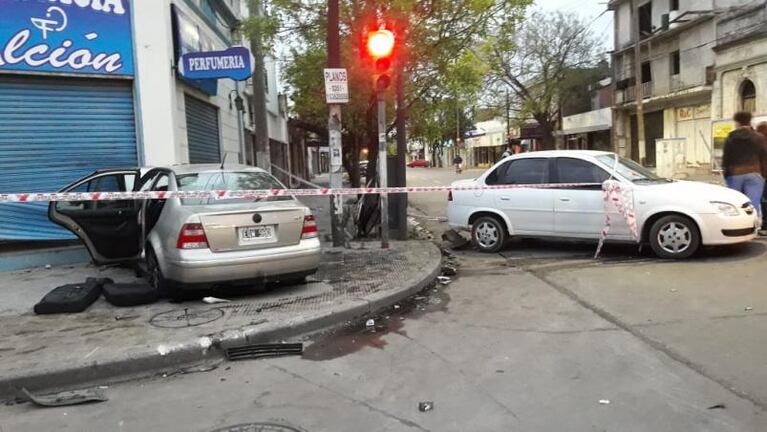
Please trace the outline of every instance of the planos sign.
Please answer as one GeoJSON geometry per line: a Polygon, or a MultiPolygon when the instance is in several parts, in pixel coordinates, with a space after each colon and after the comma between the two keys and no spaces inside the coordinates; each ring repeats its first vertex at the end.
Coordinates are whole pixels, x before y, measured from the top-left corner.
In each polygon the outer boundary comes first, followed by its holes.
{"type": "Polygon", "coordinates": [[[132,76],[134,72],[130,0],[0,0],[0,71],[50,72],[98,75],[132,76]]]}
{"type": "Polygon", "coordinates": [[[249,50],[243,47],[232,47],[222,51],[194,52],[183,54],[180,63],[180,72],[185,78],[196,80],[207,79],[230,78],[237,81],[243,81],[249,79],[253,72],[253,64],[252,57],[249,50]]]}

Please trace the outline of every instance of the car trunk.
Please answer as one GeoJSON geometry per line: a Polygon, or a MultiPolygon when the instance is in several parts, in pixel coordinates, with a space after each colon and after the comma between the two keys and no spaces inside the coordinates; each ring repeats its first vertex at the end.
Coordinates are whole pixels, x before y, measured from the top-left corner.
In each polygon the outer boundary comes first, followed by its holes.
{"type": "Polygon", "coordinates": [[[213,213],[202,213],[200,217],[210,249],[214,252],[261,249],[294,245],[298,244],[301,239],[305,213],[305,208],[292,205],[285,205],[264,203],[263,206],[247,209],[230,209],[213,213]]]}

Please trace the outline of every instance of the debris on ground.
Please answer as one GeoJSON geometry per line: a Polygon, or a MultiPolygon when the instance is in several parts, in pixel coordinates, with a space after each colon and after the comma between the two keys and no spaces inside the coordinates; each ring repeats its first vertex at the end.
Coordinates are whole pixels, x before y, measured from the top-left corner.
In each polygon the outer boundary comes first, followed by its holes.
{"type": "Polygon", "coordinates": [[[237,347],[227,348],[225,351],[227,359],[231,361],[250,359],[257,359],[273,357],[277,357],[303,354],[303,343],[282,343],[278,344],[262,344],[246,345],[237,347]]]}
{"type": "Polygon", "coordinates": [[[608,405],[612,402],[611,401],[606,399],[601,399],[603,400],[599,400],[599,404],[604,405],[608,405]]]}
{"type": "Polygon", "coordinates": [[[229,303],[232,301],[228,300],[214,297],[203,297],[202,301],[207,304],[214,304],[229,303]]]}
{"type": "Polygon", "coordinates": [[[747,312],[749,312],[753,311],[753,307],[746,307],[743,309],[747,312]]]}
{"type": "Polygon", "coordinates": [[[49,270],[53,267],[49,264],[47,264],[43,267],[47,270],[49,270]]]}
{"type": "Polygon", "coordinates": [[[451,283],[452,281],[453,280],[449,277],[445,276],[439,276],[437,279],[439,280],[437,281],[443,285],[447,285],[451,283]]]}
{"type": "Polygon", "coordinates": [[[108,399],[99,388],[86,389],[82,390],[68,391],[61,392],[49,395],[35,395],[29,392],[25,387],[20,390],[30,401],[39,406],[46,407],[53,407],[68,406],[94,402],[101,402],[108,401],[108,399]]]}
{"type": "Polygon", "coordinates": [[[720,403],[709,407],[706,409],[711,410],[722,409],[726,409],[726,405],[724,403],[720,403]]]}
{"type": "Polygon", "coordinates": [[[401,307],[400,305],[396,304],[395,303],[394,308],[395,310],[399,310],[401,307]]]}
{"type": "Polygon", "coordinates": [[[446,265],[442,267],[442,274],[445,276],[456,276],[457,274],[457,270],[456,268],[451,266],[446,265]]]}
{"type": "Polygon", "coordinates": [[[102,285],[89,278],[87,282],[72,284],[65,284],[54,289],[47,294],[35,305],[33,309],[36,314],[47,314],[78,313],[83,312],[99,298],[102,292],[102,285]]]}
{"type": "Polygon", "coordinates": [[[426,401],[424,402],[420,402],[418,406],[419,411],[422,412],[426,412],[430,411],[434,409],[434,402],[430,401],[426,401]]]}
{"type": "Polygon", "coordinates": [[[158,292],[153,286],[146,282],[142,281],[134,283],[108,283],[103,286],[103,294],[106,300],[112,305],[120,307],[127,307],[143,305],[154,303],[158,300],[158,292]]]}
{"type": "Polygon", "coordinates": [[[375,320],[373,319],[368,319],[366,323],[366,327],[374,327],[375,325],[375,320]]]}
{"type": "Polygon", "coordinates": [[[454,230],[447,230],[442,235],[442,240],[451,244],[452,249],[459,250],[470,246],[471,242],[461,235],[461,234],[454,230]]]}

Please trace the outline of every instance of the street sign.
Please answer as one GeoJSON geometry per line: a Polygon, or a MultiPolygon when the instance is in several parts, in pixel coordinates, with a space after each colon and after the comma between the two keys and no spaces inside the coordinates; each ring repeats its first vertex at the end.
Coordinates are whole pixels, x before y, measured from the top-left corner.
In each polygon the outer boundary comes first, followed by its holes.
{"type": "Polygon", "coordinates": [[[251,77],[253,70],[253,65],[252,56],[249,50],[243,47],[231,47],[224,51],[192,52],[184,54],[181,58],[179,69],[181,75],[188,79],[194,80],[228,78],[238,81],[244,81],[251,77]]]}
{"type": "Polygon", "coordinates": [[[349,102],[348,78],[346,69],[340,68],[324,69],[325,84],[326,100],[328,104],[345,104],[349,102]]]}

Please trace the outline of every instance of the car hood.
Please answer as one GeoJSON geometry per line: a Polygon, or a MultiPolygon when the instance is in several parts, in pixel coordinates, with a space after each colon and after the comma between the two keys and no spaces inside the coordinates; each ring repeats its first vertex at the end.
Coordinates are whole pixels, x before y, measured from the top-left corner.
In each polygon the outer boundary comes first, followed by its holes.
{"type": "Polygon", "coordinates": [[[458,180],[451,183],[452,186],[468,186],[475,185],[477,180],[475,179],[465,179],[461,180],[458,180]]]}
{"type": "Polygon", "coordinates": [[[635,185],[637,192],[649,194],[661,194],[671,197],[677,196],[687,198],[699,198],[706,201],[722,201],[740,207],[745,203],[749,202],[748,197],[737,191],[721,186],[707,183],[692,181],[676,181],[668,183],[644,185],[635,185]]]}

